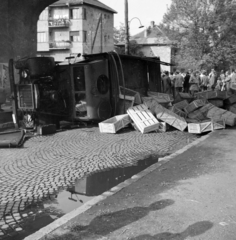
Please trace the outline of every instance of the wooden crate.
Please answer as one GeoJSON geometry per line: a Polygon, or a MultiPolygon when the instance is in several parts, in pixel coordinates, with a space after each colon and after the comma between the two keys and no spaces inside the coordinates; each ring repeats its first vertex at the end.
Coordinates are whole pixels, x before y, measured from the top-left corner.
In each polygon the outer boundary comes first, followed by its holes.
{"type": "Polygon", "coordinates": [[[227,99],[226,98],[225,103],[230,105],[236,103],[236,95],[234,94],[232,95],[227,99]]]}
{"type": "Polygon", "coordinates": [[[143,133],[147,133],[156,130],[158,130],[159,126],[159,122],[154,116],[148,108],[143,104],[136,106],[128,109],[127,112],[132,120],[133,120],[135,124],[142,134],[143,133]]]}
{"type": "Polygon", "coordinates": [[[176,103],[172,105],[176,107],[181,110],[182,110],[189,105],[188,101],[186,100],[182,100],[184,101],[181,101],[177,103],[176,103]]]}
{"type": "Polygon", "coordinates": [[[187,126],[187,123],[184,118],[183,118],[169,110],[164,108],[157,108],[155,109],[156,113],[156,117],[161,120],[172,126],[177,129],[181,131],[184,131],[187,126]]]}
{"type": "Polygon", "coordinates": [[[133,104],[140,104],[142,103],[141,98],[139,93],[133,90],[125,88],[121,86],[119,88],[120,92],[119,90],[119,98],[121,99],[130,100],[128,101],[133,101],[133,104]]]}
{"type": "Polygon", "coordinates": [[[203,114],[204,115],[206,116],[209,110],[215,107],[213,104],[209,103],[205,105],[198,110],[201,111],[203,114]]]}
{"type": "Polygon", "coordinates": [[[229,111],[235,114],[236,114],[236,107],[234,106],[230,106],[229,109],[229,111]]]}
{"type": "Polygon", "coordinates": [[[188,113],[192,112],[197,109],[203,106],[207,103],[205,99],[199,99],[195,100],[192,102],[186,107],[184,109],[185,112],[188,113]]]}
{"type": "Polygon", "coordinates": [[[226,112],[225,113],[221,115],[221,119],[224,119],[225,120],[225,124],[229,126],[235,126],[236,124],[236,114],[233,113],[228,111],[226,112]]]}
{"type": "Polygon", "coordinates": [[[131,120],[128,114],[124,114],[122,115],[118,115],[109,119],[106,120],[100,123],[99,124],[99,128],[101,133],[115,133],[126,126],[130,123],[131,123],[131,120]]]}
{"type": "Polygon", "coordinates": [[[204,122],[198,123],[189,123],[188,126],[188,131],[189,133],[193,133],[200,134],[200,133],[212,131],[218,129],[224,129],[225,127],[225,121],[223,120],[209,120],[204,122]]]}
{"type": "Polygon", "coordinates": [[[184,118],[188,117],[187,116],[187,113],[182,111],[183,110],[178,109],[175,105],[169,108],[169,110],[173,112],[174,113],[175,113],[180,116],[184,118]]]}
{"type": "Polygon", "coordinates": [[[222,99],[210,99],[208,100],[209,102],[210,103],[217,107],[223,107],[224,103],[222,99]]]}
{"type": "Polygon", "coordinates": [[[169,130],[170,129],[170,125],[169,125],[165,122],[160,122],[160,125],[158,130],[161,132],[165,132],[169,130]]]}
{"type": "Polygon", "coordinates": [[[171,94],[167,94],[158,92],[154,92],[148,91],[147,93],[148,97],[152,97],[156,99],[159,103],[166,103],[173,102],[174,100],[173,96],[171,94]]]}
{"type": "Polygon", "coordinates": [[[189,103],[194,100],[194,98],[191,94],[187,93],[185,93],[179,92],[175,98],[175,103],[176,103],[180,102],[184,100],[188,101],[188,103],[189,103]]]}
{"type": "Polygon", "coordinates": [[[228,111],[217,107],[214,107],[210,109],[209,110],[206,115],[207,117],[212,119],[213,118],[218,118],[222,115],[228,111]]]}
{"type": "Polygon", "coordinates": [[[193,112],[189,113],[187,117],[190,119],[194,119],[198,121],[202,121],[202,120],[206,119],[206,117],[201,111],[197,110],[196,110],[193,112]]]}
{"type": "Polygon", "coordinates": [[[195,93],[195,97],[199,99],[201,98],[206,99],[225,99],[229,98],[229,96],[227,92],[228,91],[211,91],[207,90],[209,91],[198,92],[200,93],[195,93]]]}

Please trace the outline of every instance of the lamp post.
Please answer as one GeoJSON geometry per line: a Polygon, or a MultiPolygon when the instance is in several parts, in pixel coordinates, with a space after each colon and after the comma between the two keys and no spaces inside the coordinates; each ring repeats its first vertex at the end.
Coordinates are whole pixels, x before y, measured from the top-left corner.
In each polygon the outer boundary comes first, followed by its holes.
{"type": "Polygon", "coordinates": [[[144,27],[141,23],[140,19],[136,17],[132,18],[129,22],[128,19],[128,0],[125,0],[125,54],[128,55],[130,54],[129,47],[129,26],[131,22],[133,19],[137,19],[138,20],[140,24],[139,28],[143,28],[144,27]]]}

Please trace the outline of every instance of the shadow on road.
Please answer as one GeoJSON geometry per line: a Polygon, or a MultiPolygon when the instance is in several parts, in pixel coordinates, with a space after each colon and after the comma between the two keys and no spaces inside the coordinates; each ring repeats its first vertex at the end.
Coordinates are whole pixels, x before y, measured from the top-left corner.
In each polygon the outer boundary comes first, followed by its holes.
{"type": "Polygon", "coordinates": [[[90,237],[99,236],[105,236],[110,233],[126,226],[146,216],[149,212],[153,211],[157,211],[167,207],[175,203],[170,199],[164,199],[153,203],[147,207],[138,207],[130,208],[111,213],[104,214],[96,217],[92,220],[88,226],[74,225],[69,231],[71,232],[60,236],[54,236],[46,239],[55,240],[71,240],[86,239],[90,237]]]}
{"type": "Polygon", "coordinates": [[[200,221],[202,222],[198,222],[191,225],[184,231],[180,233],[174,233],[166,232],[154,235],[155,236],[147,235],[143,235],[133,238],[129,239],[132,240],[184,240],[188,238],[188,237],[192,237],[200,235],[204,233],[213,227],[213,223],[212,223],[208,221],[200,221]]]}

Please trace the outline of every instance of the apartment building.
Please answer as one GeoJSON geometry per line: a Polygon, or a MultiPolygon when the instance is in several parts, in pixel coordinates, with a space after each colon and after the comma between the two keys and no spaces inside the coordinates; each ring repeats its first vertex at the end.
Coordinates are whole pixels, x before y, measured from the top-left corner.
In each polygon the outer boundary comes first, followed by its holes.
{"type": "Polygon", "coordinates": [[[108,52],[114,50],[113,32],[114,20],[114,15],[116,11],[97,0],[61,0],[47,7],[41,14],[38,21],[37,32],[37,48],[38,56],[49,56],[54,57],[56,61],[63,61],[67,57],[79,54],[88,54],[104,52],[108,52]]]}

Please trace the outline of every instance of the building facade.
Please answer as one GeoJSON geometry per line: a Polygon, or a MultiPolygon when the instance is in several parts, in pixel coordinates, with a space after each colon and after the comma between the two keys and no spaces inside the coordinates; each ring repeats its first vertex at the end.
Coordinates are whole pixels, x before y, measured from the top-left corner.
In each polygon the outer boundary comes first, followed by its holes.
{"type": "Polygon", "coordinates": [[[54,57],[56,61],[63,61],[67,57],[72,56],[96,53],[107,52],[114,50],[113,31],[115,11],[97,0],[61,0],[47,7],[41,14],[38,21],[37,32],[37,48],[38,56],[49,56],[54,57]]]}

